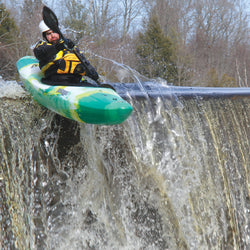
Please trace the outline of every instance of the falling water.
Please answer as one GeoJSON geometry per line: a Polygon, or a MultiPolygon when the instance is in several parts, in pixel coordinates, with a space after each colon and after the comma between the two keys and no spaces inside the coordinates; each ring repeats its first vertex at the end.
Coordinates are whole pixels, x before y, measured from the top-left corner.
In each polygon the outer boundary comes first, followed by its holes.
{"type": "Polygon", "coordinates": [[[147,84],[141,85],[136,92],[126,88],[122,94],[134,107],[133,115],[123,124],[114,126],[100,126],[78,123],[59,116],[37,104],[15,84],[5,82],[5,88],[11,84],[15,85],[15,95],[9,93],[13,88],[0,96],[0,219],[1,223],[0,236],[2,249],[250,249],[249,215],[250,211],[249,143],[250,89],[216,89],[205,89],[162,87],[161,83],[155,83],[153,89],[147,84]]]}

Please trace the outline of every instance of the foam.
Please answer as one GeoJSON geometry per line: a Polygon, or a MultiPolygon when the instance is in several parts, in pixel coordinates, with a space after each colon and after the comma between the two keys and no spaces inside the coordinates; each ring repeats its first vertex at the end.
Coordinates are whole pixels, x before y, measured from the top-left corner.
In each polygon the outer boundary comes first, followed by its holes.
{"type": "Polygon", "coordinates": [[[15,99],[24,97],[26,94],[25,90],[15,81],[5,81],[0,75],[0,98],[6,97],[9,98],[15,99]]]}

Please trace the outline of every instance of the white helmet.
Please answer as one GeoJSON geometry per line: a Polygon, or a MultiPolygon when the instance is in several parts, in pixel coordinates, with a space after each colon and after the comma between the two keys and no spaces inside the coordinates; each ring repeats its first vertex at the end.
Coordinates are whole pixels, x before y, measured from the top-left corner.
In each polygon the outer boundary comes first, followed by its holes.
{"type": "Polygon", "coordinates": [[[42,20],[39,24],[39,29],[42,35],[45,35],[43,33],[51,29],[46,25],[44,21],[42,20]]]}

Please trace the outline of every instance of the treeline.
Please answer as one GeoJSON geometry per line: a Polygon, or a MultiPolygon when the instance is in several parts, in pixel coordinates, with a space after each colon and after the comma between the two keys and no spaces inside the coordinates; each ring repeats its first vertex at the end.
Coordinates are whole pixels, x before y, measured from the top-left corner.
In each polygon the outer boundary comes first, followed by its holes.
{"type": "MultiPolygon", "coordinates": [[[[87,54],[102,76],[112,81],[132,81],[122,66],[119,70],[114,61],[127,66],[150,78],[162,78],[175,85],[237,87],[247,87],[250,74],[250,63],[249,14],[247,10],[248,1],[236,0],[138,0],[76,0],[58,1],[49,0],[47,5],[54,10],[58,17],[64,34],[76,42],[87,54]]],[[[14,78],[15,62],[22,56],[33,53],[30,46],[35,44],[41,36],[38,30],[38,25],[41,19],[42,0],[24,0],[20,9],[20,2],[13,0],[8,2],[8,10],[4,4],[0,4],[0,75],[9,78],[14,78]]]]}

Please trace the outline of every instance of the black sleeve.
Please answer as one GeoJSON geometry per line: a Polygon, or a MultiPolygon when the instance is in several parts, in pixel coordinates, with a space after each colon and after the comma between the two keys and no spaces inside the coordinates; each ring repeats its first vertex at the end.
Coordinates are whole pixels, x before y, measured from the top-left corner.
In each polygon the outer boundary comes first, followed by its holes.
{"type": "Polygon", "coordinates": [[[57,53],[61,50],[65,49],[64,42],[63,40],[54,45],[46,42],[44,41],[40,41],[36,46],[33,51],[35,56],[39,61],[40,68],[41,68],[46,64],[51,61],[55,58],[57,53]]]}
{"type": "Polygon", "coordinates": [[[33,51],[36,58],[40,61],[49,61],[57,54],[57,50],[54,45],[46,43],[42,41],[38,43],[34,49],[34,51],[33,51]]]}
{"type": "Polygon", "coordinates": [[[98,80],[99,76],[95,69],[90,63],[89,61],[85,59],[85,65],[86,69],[85,67],[86,75],[88,76],[94,80],[96,80],[94,81],[98,80]]]}
{"type": "Polygon", "coordinates": [[[98,81],[99,76],[96,70],[95,69],[86,58],[82,52],[81,53],[77,47],[76,49],[79,53],[83,62],[83,66],[87,76],[88,76],[96,81],[97,79],[98,81]]]}

